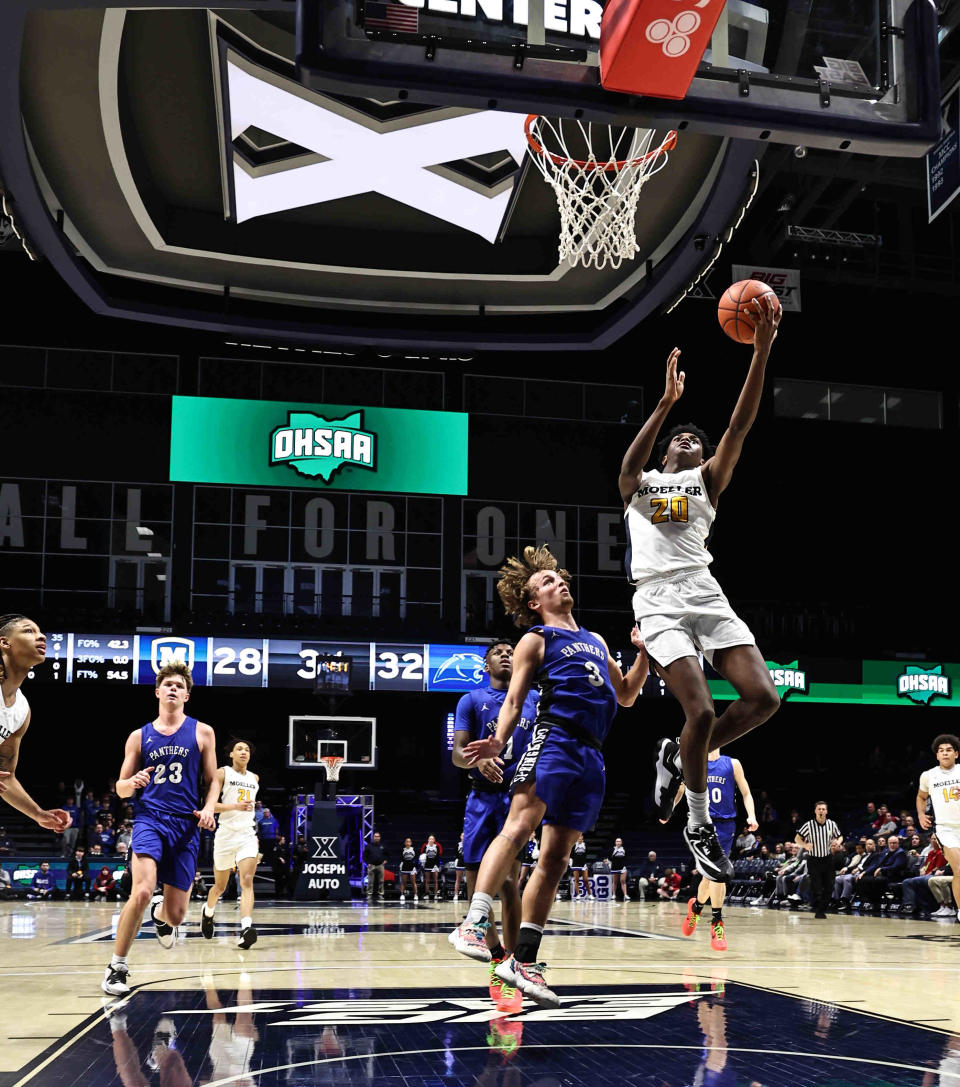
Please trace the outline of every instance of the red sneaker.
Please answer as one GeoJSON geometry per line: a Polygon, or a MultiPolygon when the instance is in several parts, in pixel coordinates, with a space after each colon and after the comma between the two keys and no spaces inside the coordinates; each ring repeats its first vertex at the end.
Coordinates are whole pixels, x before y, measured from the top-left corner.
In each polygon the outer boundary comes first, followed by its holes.
{"type": "Polygon", "coordinates": [[[684,936],[691,936],[695,931],[700,918],[700,914],[694,911],[694,906],[697,902],[697,898],[691,898],[688,902],[688,909],[687,914],[681,926],[681,931],[684,936]]]}
{"type": "Polygon", "coordinates": [[[711,948],[716,951],[726,951],[728,946],[725,937],[723,920],[711,923],[711,948]]]}

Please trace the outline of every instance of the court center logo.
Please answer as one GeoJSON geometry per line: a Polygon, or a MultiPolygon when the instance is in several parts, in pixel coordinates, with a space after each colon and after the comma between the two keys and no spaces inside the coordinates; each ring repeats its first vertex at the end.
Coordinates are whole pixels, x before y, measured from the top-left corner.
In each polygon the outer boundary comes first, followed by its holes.
{"type": "Polygon", "coordinates": [[[376,471],[377,433],[363,429],[363,411],[357,411],[340,420],[327,420],[310,412],[290,411],[286,424],[275,429],[271,434],[270,465],[287,465],[299,474],[328,483],[336,472],[349,466],[376,471]]]}
{"type": "Polygon", "coordinates": [[[897,694],[899,698],[905,698],[917,704],[929,704],[936,698],[951,699],[951,684],[950,677],[943,674],[943,665],[937,665],[927,670],[911,665],[897,679],[897,694]]]}
{"type": "Polygon", "coordinates": [[[766,662],[772,680],[776,689],[782,700],[787,698],[792,692],[807,693],[807,681],[805,671],[799,669],[799,660],[783,665],[772,662],[766,662]]]}
{"type": "Polygon", "coordinates": [[[151,644],[150,657],[150,663],[154,674],[158,674],[161,668],[172,663],[183,663],[193,672],[195,660],[195,645],[192,639],[173,637],[153,639],[151,644]]]}

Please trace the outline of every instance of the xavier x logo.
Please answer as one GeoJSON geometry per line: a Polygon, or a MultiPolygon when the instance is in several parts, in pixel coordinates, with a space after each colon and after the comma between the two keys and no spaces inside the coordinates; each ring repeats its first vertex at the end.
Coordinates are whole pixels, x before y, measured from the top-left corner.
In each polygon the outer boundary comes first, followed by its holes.
{"type": "Polygon", "coordinates": [[[506,150],[519,167],[525,154],[524,115],[486,111],[443,111],[443,117],[432,121],[411,117],[380,123],[330,100],[330,108],[303,96],[302,88],[292,83],[289,92],[228,61],[229,145],[250,127],[264,130],[313,152],[312,161],[252,176],[234,159],[233,170],[236,221],[241,222],[254,217],[371,192],[381,194],[495,241],[508,205],[513,181],[484,192],[455,176],[442,165],[506,150]]]}
{"type": "Polygon", "coordinates": [[[312,859],[338,859],[334,844],[339,840],[336,836],[331,837],[315,836],[311,836],[316,848],[314,853],[312,859]]]}

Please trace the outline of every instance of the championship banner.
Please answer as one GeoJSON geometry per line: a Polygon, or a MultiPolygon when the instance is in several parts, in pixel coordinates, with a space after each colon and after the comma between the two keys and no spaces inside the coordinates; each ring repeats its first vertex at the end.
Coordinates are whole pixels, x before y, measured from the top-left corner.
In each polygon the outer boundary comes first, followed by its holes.
{"type": "Polygon", "coordinates": [[[351,896],[351,889],[341,836],[341,815],[335,802],[315,802],[308,841],[309,855],[298,878],[294,897],[298,900],[348,900],[351,896]]]}
{"type": "Polygon", "coordinates": [[[960,83],[957,83],[941,103],[941,138],[925,155],[928,209],[928,222],[932,222],[952,201],[960,190],[960,83]]]}
{"type": "Polygon", "coordinates": [[[752,265],[734,264],[732,268],[732,282],[751,279],[765,283],[773,289],[777,295],[784,311],[801,312],[801,290],[799,269],[760,267],[752,265]]]}
{"type": "Polygon", "coordinates": [[[676,0],[609,0],[604,10],[601,26],[600,47],[601,84],[606,90],[672,99],[684,98],[708,45],[726,0],[690,0],[685,4],[678,4],[676,0]]]}

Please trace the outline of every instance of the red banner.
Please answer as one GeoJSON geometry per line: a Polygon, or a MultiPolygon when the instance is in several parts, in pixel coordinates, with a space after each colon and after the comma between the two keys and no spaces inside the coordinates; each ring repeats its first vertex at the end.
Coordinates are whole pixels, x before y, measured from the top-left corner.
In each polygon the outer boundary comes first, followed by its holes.
{"type": "Polygon", "coordinates": [[[605,89],[624,93],[678,99],[685,96],[717,23],[725,0],[609,0],[602,17],[600,45],[601,83],[605,89]]]}

